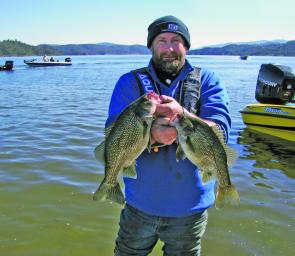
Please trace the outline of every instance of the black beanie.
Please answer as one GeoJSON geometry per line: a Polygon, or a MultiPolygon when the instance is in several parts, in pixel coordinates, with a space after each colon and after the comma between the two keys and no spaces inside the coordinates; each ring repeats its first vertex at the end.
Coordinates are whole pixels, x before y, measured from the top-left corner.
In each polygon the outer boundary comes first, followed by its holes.
{"type": "Polygon", "coordinates": [[[185,42],[187,49],[191,48],[190,47],[190,35],[188,29],[184,23],[180,20],[177,18],[173,16],[165,16],[155,20],[154,22],[150,24],[148,28],[147,46],[149,49],[155,37],[161,33],[169,32],[176,33],[182,36],[185,42]]]}

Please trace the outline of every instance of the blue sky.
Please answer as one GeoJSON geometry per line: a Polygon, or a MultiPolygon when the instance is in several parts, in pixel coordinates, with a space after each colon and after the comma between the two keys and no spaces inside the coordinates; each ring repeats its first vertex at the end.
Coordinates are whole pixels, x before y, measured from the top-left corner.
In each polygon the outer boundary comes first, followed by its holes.
{"type": "Polygon", "coordinates": [[[191,36],[192,49],[204,46],[222,43],[280,39],[295,40],[295,0],[289,0],[208,0],[108,0],[13,0],[9,1],[1,0],[0,15],[2,23],[0,31],[0,41],[7,39],[16,39],[29,44],[35,45],[43,43],[57,44],[110,42],[124,44],[146,44],[147,28],[152,21],[159,17],[167,15],[173,15],[181,19],[188,26],[191,36]]]}

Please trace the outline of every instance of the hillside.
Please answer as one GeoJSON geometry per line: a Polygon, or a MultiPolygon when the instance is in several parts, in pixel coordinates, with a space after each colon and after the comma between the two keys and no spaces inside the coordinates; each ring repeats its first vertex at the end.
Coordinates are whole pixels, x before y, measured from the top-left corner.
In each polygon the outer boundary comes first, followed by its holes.
{"type": "MultiPolygon", "coordinates": [[[[109,43],[89,44],[78,44],[56,45],[43,44],[36,46],[29,45],[16,40],[6,40],[4,41],[0,41],[0,56],[27,56],[56,55],[54,56],[63,55],[125,55],[129,54],[144,55],[150,54],[149,50],[146,46],[140,45],[122,45],[109,43]]],[[[244,44],[246,43],[236,44],[226,44],[222,47],[205,47],[198,49],[192,49],[187,53],[191,55],[238,55],[261,56],[295,56],[295,40],[293,41],[279,42],[271,41],[263,43],[252,43],[244,44]]]]}
{"type": "Polygon", "coordinates": [[[113,55],[119,54],[118,55],[130,54],[134,54],[145,55],[150,53],[147,47],[142,45],[123,45],[107,43],[103,43],[99,44],[80,44],[58,45],[48,45],[44,44],[39,46],[43,48],[52,49],[57,50],[63,52],[64,55],[104,55],[108,54],[113,55]]]}
{"type": "Polygon", "coordinates": [[[259,44],[255,45],[245,44],[233,44],[227,45],[223,47],[205,47],[200,49],[190,50],[188,54],[195,55],[239,55],[262,56],[295,56],[295,40],[293,41],[288,41],[284,43],[277,43],[259,44]]]}
{"type": "Polygon", "coordinates": [[[42,55],[46,54],[51,55],[62,55],[62,52],[59,51],[55,49],[43,47],[34,46],[26,44],[22,42],[15,40],[3,40],[5,41],[0,41],[0,56],[27,56],[42,55]]]}

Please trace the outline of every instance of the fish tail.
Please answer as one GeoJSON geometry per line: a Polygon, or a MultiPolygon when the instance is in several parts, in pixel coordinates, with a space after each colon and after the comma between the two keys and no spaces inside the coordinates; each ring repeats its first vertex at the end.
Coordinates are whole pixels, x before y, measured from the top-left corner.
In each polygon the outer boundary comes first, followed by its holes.
{"type": "Polygon", "coordinates": [[[133,178],[135,179],[137,176],[135,164],[134,162],[132,165],[127,167],[123,169],[123,176],[133,178]]]}
{"type": "Polygon", "coordinates": [[[93,200],[98,201],[103,201],[110,200],[117,203],[122,204],[126,203],[125,202],[124,196],[121,190],[120,186],[118,182],[115,184],[107,184],[104,180],[100,185],[99,187],[94,194],[93,199],[93,200]]]}
{"type": "Polygon", "coordinates": [[[217,192],[215,204],[216,209],[224,207],[226,204],[237,206],[240,202],[240,198],[238,193],[236,189],[233,185],[228,186],[230,187],[222,188],[218,187],[217,192]]]}

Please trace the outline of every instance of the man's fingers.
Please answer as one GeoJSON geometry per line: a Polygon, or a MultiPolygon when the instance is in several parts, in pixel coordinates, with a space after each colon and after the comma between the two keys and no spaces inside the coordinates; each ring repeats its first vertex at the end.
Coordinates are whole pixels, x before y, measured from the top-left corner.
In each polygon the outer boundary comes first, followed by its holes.
{"type": "Polygon", "coordinates": [[[153,125],[169,125],[170,121],[170,118],[164,117],[159,117],[161,118],[157,118],[153,123],[153,125]]]}
{"type": "Polygon", "coordinates": [[[159,104],[161,105],[157,105],[156,112],[159,113],[164,113],[170,110],[166,108],[168,107],[164,104],[159,104]]]}
{"type": "Polygon", "coordinates": [[[160,95],[160,99],[163,105],[163,103],[169,103],[175,100],[175,99],[169,96],[164,95],[160,95]]]}

